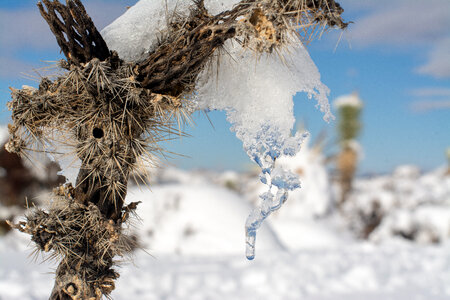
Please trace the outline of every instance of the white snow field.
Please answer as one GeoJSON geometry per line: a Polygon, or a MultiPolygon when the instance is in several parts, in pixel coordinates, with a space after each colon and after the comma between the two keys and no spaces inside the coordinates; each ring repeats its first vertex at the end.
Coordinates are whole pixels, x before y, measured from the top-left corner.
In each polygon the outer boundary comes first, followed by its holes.
{"type": "MultiPolygon", "coordinates": [[[[131,259],[125,258],[119,269],[121,276],[112,295],[113,299],[228,299],[308,299],[321,300],[392,299],[399,300],[422,299],[450,299],[450,218],[441,212],[449,209],[450,182],[442,176],[442,168],[423,175],[413,171],[412,167],[401,167],[391,175],[369,179],[359,179],[355,193],[360,201],[353,206],[355,215],[361,206],[374,196],[386,194],[379,182],[385,180],[390,183],[392,198],[401,199],[393,190],[409,195],[400,203],[411,203],[402,207],[412,216],[427,202],[426,206],[434,205],[436,209],[429,212],[429,223],[437,222],[441,240],[436,244],[429,244],[427,239],[408,241],[393,234],[372,233],[377,237],[367,241],[356,239],[347,225],[347,221],[333,207],[333,193],[318,152],[304,146],[301,153],[308,157],[297,156],[291,159],[290,166],[298,171],[305,189],[291,194],[284,209],[273,215],[260,229],[256,260],[248,261],[244,254],[244,218],[259,192],[258,178],[235,173],[217,174],[210,172],[193,172],[171,169],[157,171],[151,188],[130,186],[128,201],[143,201],[137,209],[141,220],[136,220],[130,229],[137,234],[146,251],[137,250],[131,259]],[[224,188],[223,179],[241,181],[241,192],[224,188]],[[422,197],[425,186],[432,197],[427,201],[422,197]],[[413,172],[416,176],[414,181],[409,177],[413,172]]],[[[53,274],[56,264],[43,261],[40,254],[34,262],[27,235],[15,232],[0,238],[0,300],[30,300],[47,299],[53,283],[53,274]]],[[[386,216],[386,224],[381,223],[379,230],[385,232],[396,210],[386,216]]]]}
{"type": "MultiPolygon", "coordinates": [[[[326,300],[347,299],[351,300],[368,299],[379,300],[383,299],[402,300],[418,299],[429,300],[442,300],[450,298],[450,266],[449,247],[431,248],[433,247],[391,246],[376,247],[365,243],[352,246],[343,246],[338,249],[326,249],[285,252],[276,251],[259,255],[254,261],[248,262],[244,256],[223,255],[212,257],[163,255],[153,257],[144,253],[137,254],[133,264],[126,264],[120,269],[121,277],[117,282],[117,288],[112,294],[113,299],[119,300],[136,299],[211,299],[215,300],[228,299],[309,299],[326,300]]],[[[36,264],[24,258],[24,253],[16,249],[3,239],[0,245],[0,254],[2,258],[0,272],[0,299],[7,300],[47,299],[52,287],[53,275],[49,273],[49,264],[36,264]]]]}
{"type": "MultiPolygon", "coordinates": [[[[230,194],[221,188],[194,186],[188,188],[184,185],[170,186],[155,189],[155,193],[147,198],[139,211],[144,220],[140,232],[147,235],[143,239],[144,243],[154,243],[146,248],[148,253],[138,250],[131,262],[125,261],[119,271],[121,275],[117,282],[117,289],[111,294],[114,299],[312,299],[332,300],[339,299],[425,299],[448,299],[450,295],[450,247],[449,243],[438,246],[421,246],[404,242],[376,245],[340,237],[333,229],[317,222],[298,231],[302,226],[301,220],[296,227],[289,227],[291,236],[307,234],[299,238],[306,243],[304,249],[282,249],[273,232],[261,231],[257,259],[249,262],[242,253],[243,224],[236,226],[241,215],[246,213],[247,207],[236,202],[238,196],[231,196],[228,207],[224,196],[230,194]],[[165,209],[147,210],[159,202],[155,195],[163,196],[165,209]],[[212,200],[211,206],[200,212],[196,209],[196,205],[212,200]],[[187,188],[186,198],[173,196],[187,188]],[[309,245],[307,241],[322,240],[321,245],[309,245]],[[178,211],[173,205],[176,198],[179,202],[178,211]],[[193,198],[195,194],[200,202],[195,204],[193,198]],[[224,201],[216,201],[214,194],[224,201]],[[149,231],[150,227],[155,231],[152,235],[149,231]],[[193,228],[188,234],[186,228],[193,228]]],[[[18,232],[0,239],[0,299],[5,300],[47,299],[52,287],[53,276],[51,272],[57,266],[49,262],[41,263],[41,255],[35,261],[27,255],[33,250],[26,246],[28,237],[18,232]]]]}

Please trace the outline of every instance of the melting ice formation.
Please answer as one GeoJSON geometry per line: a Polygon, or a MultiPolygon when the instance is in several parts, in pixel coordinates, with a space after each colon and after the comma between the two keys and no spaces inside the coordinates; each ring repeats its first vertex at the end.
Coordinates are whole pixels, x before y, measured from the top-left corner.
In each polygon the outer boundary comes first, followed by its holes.
{"type": "Polygon", "coordinates": [[[281,155],[295,155],[298,151],[301,143],[308,133],[301,134],[300,136],[291,137],[285,140],[276,128],[272,128],[267,125],[258,134],[255,142],[246,149],[248,154],[261,168],[260,181],[268,186],[268,191],[260,195],[262,201],[259,207],[255,208],[248,217],[245,224],[246,234],[246,256],[251,261],[255,256],[255,250],[256,234],[257,230],[265,219],[274,211],[278,210],[287,199],[288,192],[300,187],[300,183],[297,176],[290,172],[274,165],[276,160],[281,155]]]}
{"type": "MultiPolygon", "coordinates": [[[[301,186],[297,176],[288,171],[276,166],[276,159],[282,156],[293,156],[300,150],[300,146],[307,133],[291,134],[295,121],[293,110],[293,96],[298,92],[305,92],[309,98],[314,97],[326,121],[332,118],[327,98],[328,88],[321,83],[319,72],[303,45],[292,36],[292,45],[277,55],[258,55],[229,40],[223,52],[217,60],[199,76],[196,95],[197,109],[226,111],[228,121],[232,124],[231,129],[242,142],[245,150],[251,159],[261,167],[260,180],[269,188],[261,196],[261,205],[251,212],[246,222],[246,255],[249,260],[255,257],[255,246],[256,232],[266,217],[279,208],[287,198],[288,192],[301,186]]],[[[174,10],[181,14],[193,3],[189,0],[142,0],[101,32],[110,48],[117,51],[122,58],[130,60],[137,60],[154,47],[160,32],[167,29],[167,18],[174,10]]],[[[205,0],[205,6],[210,12],[215,14],[231,7],[240,0],[205,0]]]]}

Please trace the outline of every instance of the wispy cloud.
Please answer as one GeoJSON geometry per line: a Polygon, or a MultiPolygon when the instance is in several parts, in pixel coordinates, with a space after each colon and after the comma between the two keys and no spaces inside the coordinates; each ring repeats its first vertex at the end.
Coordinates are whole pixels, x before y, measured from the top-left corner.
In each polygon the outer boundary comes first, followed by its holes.
{"type": "Polygon", "coordinates": [[[416,101],[412,102],[411,107],[411,109],[415,112],[426,112],[434,110],[450,109],[450,100],[444,100],[440,101],[416,101]]]}
{"type": "Polygon", "coordinates": [[[391,3],[386,3],[386,1],[379,1],[379,5],[375,8],[366,16],[356,21],[350,28],[350,32],[353,42],[359,45],[388,44],[404,45],[429,43],[434,42],[449,34],[450,22],[450,2],[447,0],[436,0],[432,1],[426,0],[418,0],[416,1],[388,1],[391,3]]]}
{"type": "MultiPolygon", "coordinates": [[[[428,62],[418,68],[417,67],[417,72],[424,74],[431,75],[440,78],[450,78],[450,37],[438,42],[430,53],[428,58],[428,62]]],[[[448,28],[450,29],[450,25],[448,28]]]]}
{"type": "Polygon", "coordinates": [[[413,96],[418,97],[446,97],[450,98],[450,88],[430,87],[432,88],[420,88],[411,90],[410,94],[413,96]]]}
{"type": "Polygon", "coordinates": [[[410,109],[415,112],[426,112],[434,110],[450,109],[450,88],[444,87],[428,87],[426,88],[419,88],[411,90],[409,94],[417,99],[410,104],[410,109]]]}
{"type": "Polygon", "coordinates": [[[382,0],[376,1],[372,0],[356,1],[345,0],[341,2],[348,12],[354,10],[363,14],[362,18],[354,19],[355,23],[350,26],[348,32],[352,44],[357,47],[366,47],[376,45],[391,45],[410,48],[419,46],[429,50],[428,61],[416,69],[417,72],[438,77],[450,77],[450,1],[446,0],[402,0],[394,1],[382,0]]]}

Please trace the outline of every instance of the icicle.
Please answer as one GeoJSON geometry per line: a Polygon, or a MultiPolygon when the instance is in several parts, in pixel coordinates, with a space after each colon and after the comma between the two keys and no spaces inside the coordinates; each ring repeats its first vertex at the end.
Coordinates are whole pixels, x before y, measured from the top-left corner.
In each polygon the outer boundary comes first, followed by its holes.
{"type": "Polygon", "coordinates": [[[253,159],[261,168],[260,181],[268,186],[268,191],[260,195],[261,200],[261,204],[251,212],[246,221],[246,258],[253,261],[255,254],[256,233],[263,221],[273,212],[279,209],[287,199],[288,192],[300,187],[300,183],[297,176],[289,171],[285,170],[280,167],[275,166],[276,159],[282,154],[292,156],[297,153],[302,142],[308,135],[307,133],[298,134],[285,140],[280,138],[282,136],[277,134],[277,130],[273,130],[273,134],[266,134],[272,130],[269,128],[264,128],[263,130],[266,137],[269,136],[272,138],[261,140],[255,145],[246,149],[253,159]]]}

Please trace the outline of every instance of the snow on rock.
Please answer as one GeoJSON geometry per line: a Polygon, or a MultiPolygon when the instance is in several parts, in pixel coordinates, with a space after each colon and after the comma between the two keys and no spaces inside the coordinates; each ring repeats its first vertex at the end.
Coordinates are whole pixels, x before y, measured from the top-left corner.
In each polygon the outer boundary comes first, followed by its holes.
{"type": "MultiPolygon", "coordinates": [[[[138,209],[138,213],[142,218],[142,224],[136,224],[143,244],[147,251],[155,255],[163,253],[171,253],[183,255],[218,255],[238,253],[242,250],[244,220],[251,207],[244,199],[226,189],[200,183],[189,182],[178,184],[165,184],[152,187],[152,192],[148,192],[144,186],[141,190],[135,187],[129,189],[127,201],[142,201],[138,209]]],[[[284,248],[268,224],[261,230],[261,251],[281,250],[284,248]]]]}

